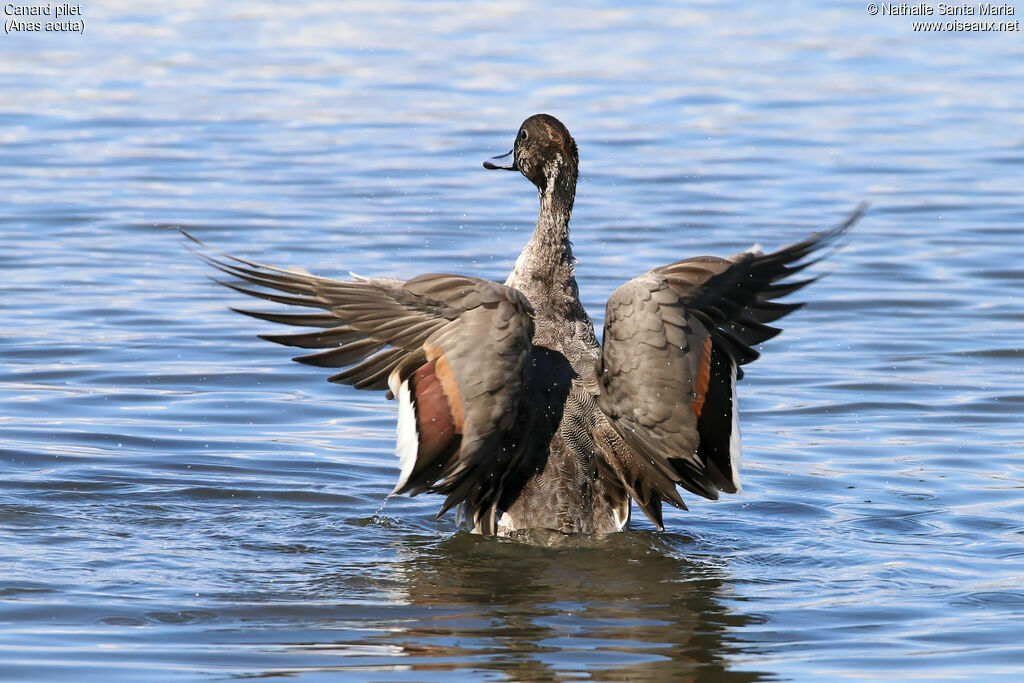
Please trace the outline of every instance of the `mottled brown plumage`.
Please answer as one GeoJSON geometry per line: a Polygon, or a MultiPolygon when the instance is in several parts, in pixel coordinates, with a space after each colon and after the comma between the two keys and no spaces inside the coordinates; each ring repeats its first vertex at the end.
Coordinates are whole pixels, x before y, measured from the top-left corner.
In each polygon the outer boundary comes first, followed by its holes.
{"type": "Polygon", "coordinates": [[[661,501],[685,508],[677,486],[707,498],[738,491],[739,436],[734,388],[742,366],[758,357],[753,347],[780,332],[768,324],[801,306],[772,301],[811,282],[783,282],[810,263],[806,258],[844,233],[863,213],[860,208],[837,227],[767,255],[753,249],[727,259],[702,256],[651,270],[616,289],[607,303],[603,347],[579,298],[568,230],[578,173],[577,146],[566,128],[556,118],[540,113],[523,122],[511,153],[485,163],[485,167],[519,171],[538,187],[541,208],[537,226],[504,284],[458,275],[422,275],[406,281],[387,279],[332,280],[214,253],[192,238],[198,256],[233,279],[221,283],[245,294],[318,312],[239,311],[263,320],[310,328],[314,331],[263,337],[278,343],[318,351],[295,358],[300,362],[343,369],[328,379],[364,389],[385,390],[399,401],[399,453],[402,472],[394,493],[438,492],[446,496],[439,515],[458,504],[473,531],[506,535],[540,528],[572,533],[606,533],[627,528],[632,498],[657,527],[662,528],[661,501]]]}

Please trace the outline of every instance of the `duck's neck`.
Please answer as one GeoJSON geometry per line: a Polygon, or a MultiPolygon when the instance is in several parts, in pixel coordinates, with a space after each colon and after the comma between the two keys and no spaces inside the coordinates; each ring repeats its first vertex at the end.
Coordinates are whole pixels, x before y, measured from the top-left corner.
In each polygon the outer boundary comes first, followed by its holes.
{"type": "Polygon", "coordinates": [[[565,178],[559,177],[540,192],[540,209],[536,227],[529,241],[519,256],[506,284],[522,291],[536,308],[561,309],[561,304],[566,298],[578,302],[578,289],[574,278],[575,272],[569,234],[569,222],[574,202],[575,186],[575,177],[565,173],[565,178]]]}

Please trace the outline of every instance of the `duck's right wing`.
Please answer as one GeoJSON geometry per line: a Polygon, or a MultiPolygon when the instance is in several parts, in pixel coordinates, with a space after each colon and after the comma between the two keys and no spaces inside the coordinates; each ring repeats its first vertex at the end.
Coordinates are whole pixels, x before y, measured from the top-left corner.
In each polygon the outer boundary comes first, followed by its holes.
{"type": "Polygon", "coordinates": [[[427,274],[404,281],[385,279],[334,280],[296,271],[277,268],[214,252],[186,233],[195,245],[191,250],[205,262],[234,279],[216,281],[241,293],[308,310],[292,314],[234,309],[260,319],[319,330],[262,337],[281,344],[320,351],[294,358],[300,362],[323,367],[346,368],[328,379],[364,389],[389,390],[399,401],[398,451],[402,473],[393,493],[438,492],[448,496],[440,513],[461,502],[468,502],[472,510],[485,510],[496,505],[507,468],[514,466],[515,449],[507,447],[522,401],[526,361],[532,347],[533,324],[530,304],[518,290],[491,281],[455,275],[427,274]]]}
{"type": "Polygon", "coordinates": [[[613,457],[610,463],[640,505],[659,509],[659,498],[682,507],[675,484],[706,498],[718,498],[718,491],[735,492],[739,489],[738,468],[740,441],[735,398],[735,381],[742,376],[741,366],[759,357],[754,347],[781,332],[769,324],[803,305],[773,301],[813,282],[786,280],[815,261],[806,259],[841,236],[864,213],[862,206],[837,226],[767,255],[754,248],[727,259],[708,257],[686,259],[648,272],[616,289],[607,303],[605,329],[599,368],[599,405],[619,436],[633,450],[613,457]]]}

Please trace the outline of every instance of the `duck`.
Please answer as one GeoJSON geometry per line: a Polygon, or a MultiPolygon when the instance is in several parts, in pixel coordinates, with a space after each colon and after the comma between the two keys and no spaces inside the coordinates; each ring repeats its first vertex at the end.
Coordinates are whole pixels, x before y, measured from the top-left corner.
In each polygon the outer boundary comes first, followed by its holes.
{"type": "Polygon", "coordinates": [[[779,300],[816,280],[791,277],[821,258],[824,248],[837,242],[865,212],[862,204],[835,226],[767,254],[755,247],[726,258],[701,255],[654,268],[619,286],[607,300],[602,341],[580,299],[569,228],[579,173],[578,147],[565,125],[552,115],[536,114],[522,122],[509,153],[484,162],[485,169],[518,172],[536,187],[540,201],[536,227],[504,282],[453,274],[429,273],[406,280],[352,275],[349,279],[333,279],[259,263],[215,250],[185,232],[189,249],[221,274],[215,281],[240,293],[285,306],[283,310],[232,309],[258,320],[305,329],[259,336],[269,341],[306,350],[294,361],[339,370],[326,379],[397,399],[398,481],[390,495],[443,495],[438,518],[455,507],[460,523],[476,534],[507,536],[533,531],[597,535],[628,530],[633,503],[657,529],[664,530],[663,503],[686,510],[680,490],[711,500],[740,491],[741,440],[736,388],[745,366],[760,357],[756,347],[782,331],[771,324],[804,306],[779,300]]]}

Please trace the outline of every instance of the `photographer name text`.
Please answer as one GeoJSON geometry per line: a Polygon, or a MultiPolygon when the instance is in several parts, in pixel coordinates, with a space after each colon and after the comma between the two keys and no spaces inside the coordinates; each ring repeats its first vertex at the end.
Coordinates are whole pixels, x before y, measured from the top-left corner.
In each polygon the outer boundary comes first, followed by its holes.
{"type": "Polygon", "coordinates": [[[1020,20],[1011,20],[1016,14],[1016,8],[1008,3],[966,3],[954,4],[942,2],[938,3],[919,2],[885,3],[869,2],[866,10],[871,16],[904,17],[920,20],[911,22],[912,30],[916,32],[1021,32],[1020,20]],[[938,21],[927,21],[919,19],[938,19],[938,21]]]}

